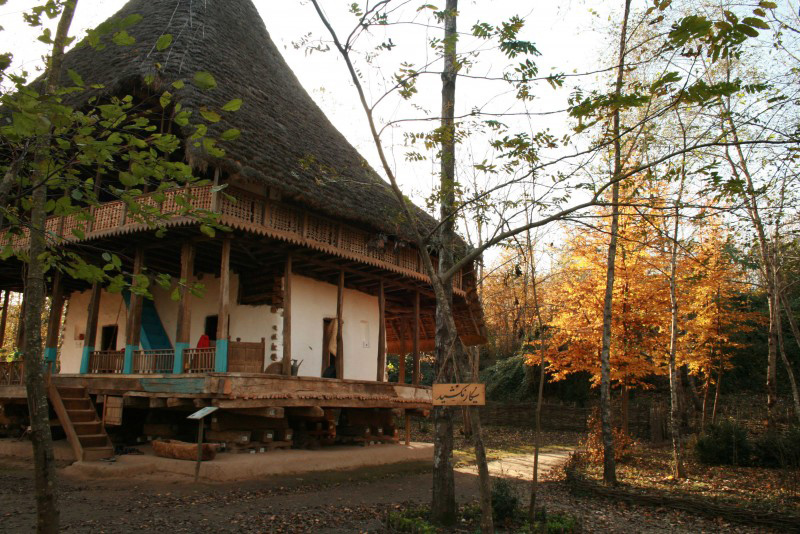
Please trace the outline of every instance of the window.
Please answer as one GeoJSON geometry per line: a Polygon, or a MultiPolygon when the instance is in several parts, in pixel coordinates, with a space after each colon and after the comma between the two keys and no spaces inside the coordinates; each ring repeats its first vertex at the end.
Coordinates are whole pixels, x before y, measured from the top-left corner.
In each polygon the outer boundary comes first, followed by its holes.
{"type": "Polygon", "coordinates": [[[216,341],[217,337],[218,315],[213,315],[205,317],[205,323],[204,332],[207,337],[212,341],[216,341]]]}
{"type": "Polygon", "coordinates": [[[101,337],[100,350],[106,351],[109,350],[116,350],[117,344],[118,326],[115,324],[111,325],[107,325],[102,327],[101,332],[101,337]]]}

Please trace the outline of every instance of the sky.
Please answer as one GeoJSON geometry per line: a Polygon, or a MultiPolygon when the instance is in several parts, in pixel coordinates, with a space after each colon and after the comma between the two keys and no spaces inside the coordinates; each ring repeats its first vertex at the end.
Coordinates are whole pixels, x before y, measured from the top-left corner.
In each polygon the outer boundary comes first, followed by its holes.
{"type": "MultiPolygon", "coordinates": [[[[521,131],[548,128],[558,136],[568,132],[569,122],[563,113],[538,115],[563,108],[575,82],[587,85],[598,82],[598,76],[568,78],[564,88],[556,91],[543,82],[536,86],[536,98],[521,108],[506,82],[483,80],[479,77],[500,77],[509,61],[493,48],[467,34],[475,21],[497,24],[516,14],[526,20],[520,38],[533,41],[541,54],[536,60],[541,75],[559,72],[570,74],[596,70],[605,60],[616,17],[609,3],[578,0],[522,2],[518,0],[461,0],[458,29],[463,33],[459,49],[478,53],[470,56],[473,66],[465,72],[472,78],[460,78],[457,87],[457,115],[475,108],[498,114],[519,113],[499,118],[521,131]]],[[[270,35],[303,85],[334,124],[380,174],[384,175],[362,110],[342,59],[333,49],[327,52],[312,51],[298,43],[305,38],[307,43],[330,42],[330,38],[309,0],[254,0],[270,35]]],[[[356,42],[355,54],[369,99],[373,101],[384,93],[386,85],[403,61],[419,66],[435,57],[428,43],[443,34],[428,10],[416,11],[423,2],[400,2],[400,9],[393,15],[408,24],[376,29],[356,42]],[[373,52],[375,45],[390,38],[396,46],[391,51],[378,53],[368,64],[364,59],[366,53],[373,52]]],[[[437,116],[440,105],[440,81],[437,74],[422,76],[418,84],[418,92],[410,103],[394,96],[385,99],[375,111],[379,126],[398,119],[405,121],[384,131],[384,143],[403,191],[421,205],[436,183],[438,162],[432,152],[424,162],[406,162],[405,133],[430,130],[431,123],[406,120],[437,116]]],[[[30,0],[9,0],[0,10],[0,51],[12,51],[15,57],[12,70],[23,68],[32,71],[41,65],[41,57],[48,53],[48,47],[36,39],[37,32],[23,23],[21,13],[35,3],[30,0]]],[[[121,8],[125,0],[80,0],[70,34],[80,37],[121,8]]],[[[458,171],[466,181],[474,173],[471,163],[492,157],[484,136],[476,135],[465,140],[460,153],[458,171]]],[[[352,28],[356,18],[346,9],[350,2],[322,0],[323,9],[338,33],[346,36],[352,28]]]]}

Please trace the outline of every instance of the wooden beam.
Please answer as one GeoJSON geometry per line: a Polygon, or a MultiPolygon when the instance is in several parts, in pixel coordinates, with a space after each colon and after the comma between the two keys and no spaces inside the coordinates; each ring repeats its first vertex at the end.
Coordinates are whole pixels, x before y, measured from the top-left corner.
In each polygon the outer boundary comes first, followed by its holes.
{"type": "Polygon", "coordinates": [[[95,344],[100,303],[102,289],[97,281],[92,286],[88,306],[87,321],[85,329],[82,357],[81,362],[80,373],[85,374],[89,372],[89,360],[91,352],[95,350],[95,344]]]}
{"type": "Polygon", "coordinates": [[[55,271],[53,275],[53,283],[51,299],[51,306],[49,314],[47,332],[45,344],[44,357],[45,363],[48,367],[56,363],[57,357],[58,340],[61,327],[61,321],[63,313],[64,301],[63,285],[61,282],[61,272],[55,271]]]}
{"type": "Polygon", "coordinates": [[[405,385],[406,369],[406,358],[407,352],[406,348],[407,344],[409,330],[407,321],[401,321],[401,328],[398,334],[400,341],[401,350],[398,356],[398,377],[397,382],[405,385]]]}
{"type": "Polygon", "coordinates": [[[17,347],[24,352],[24,339],[25,337],[24,332],[24,328],[25,322],[23,319],[25,314],[26,300],[26,293],[23,289],[21,302],[20,302],[18,318],[16,328],[16,338],[15,342],[17,347]]]}
{"type": "Polygon", "coordinates": [[[378,299],[379,313],[379,330],[377,364],[377,381],[384,381],[386,373],[386,331],[385,320],[386,322],[385,311],[386,306],[385,299],[384,282],[382,278],[379,283],[378,299]]]}
{"type": "Polygon", "coordinates": [[[284,275],[283,321],[283,330],[282,334],[283,340],[283,351],[282,370],[283,374],[287,376],[291,375],[291,302],[292,254],[288,252],[286,260],[284,275]]]}
{"type": "Polygon", "coordinates": [[[185,241],[182,246],[181,251],[181,268],[179,284],[179,291],[180,299],[178,307],[175,343],[175,355],[173,369],[173,373],[183,373],[183,351],[190,346],[191,306],[191,292],[189,288],[194,271],[194,263],[195,249],[194,244],[190,241],[185,241]]]}
{"type": "Polygon", "coordinates": [[[230,266],[231,238],[224,238],[222,241],[220,265],[219,305],[216,338],[215,372],[227,372],[228,364],[228,345],[230,290],[230,266]]]}
{"type": "Polygon", "coordinates": [[[414,386],[419,385],[420,379],[420,353],[419,349],[420,331],[420,293],[416,291],[414,299],[413,337],[413,360],[412,383],[414,386]]]}
{"type": "MultiPolygon", "coordinates": [[[[133,352],[139,349],[141,324],[142,306],[142,297],[134,292],[130,292],[130,296],[126,326],[126,341],[123,370],[123,373],[128,374],[133,373],[133,352]]],[[[142,272],[144,260],[144,249],[138,246],[135,251],[133,269],[133,283],[138,275],[142,272]]]]}
{"type": "Polygon", "coordinates": [[[9,301],[10,291],[5,289],[3,300],[3,307],[0,313],[0,348],[2,348],[4,344],[5,337],[5,333],[7,321],[7,314],[9,305],[9,301]]]}
{"type": "Polygon", "coordinates": [[[336,377],[340,379],[344,378],[343,358],[344,354],[343,329],[343,299],[345,278],[345,274],[344,270],[339,270],[339,281],[337,291],[337,325],[336,348],[336,377]]]}

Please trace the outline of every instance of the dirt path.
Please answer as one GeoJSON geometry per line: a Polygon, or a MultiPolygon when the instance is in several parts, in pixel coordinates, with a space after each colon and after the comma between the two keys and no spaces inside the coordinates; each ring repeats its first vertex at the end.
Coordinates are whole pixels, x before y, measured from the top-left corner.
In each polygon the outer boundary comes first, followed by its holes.
{"type": "MultiPolygon", "coordinates": [[[[324,533],[381,532],[384,515],[395,507],[412,502],[423,503],[430,499],[431,475],[427,469],[391,466],[347,472],[322,473],[301,477],[282,477],[261,481],[195,485],[183,477],[153,477],[131,480],[82,481],[61,477],[62,531],[72,533],[107,533],[154,532],[174,534],[184,532],[257,533],[319,532],[324,533]]],[[[605,501],[578,499],[567,492],[562,483],[550,480],[543,482],[541,498],[550,511],[564,510],[580,516],[586,532],[755,532],[750,530],[663,510],[621,506],[605,501]]],[[[0,458],[0,533],[31,533],[34,522],[31,469],[25,463],[0,458]]],[[[525,455],[513,455],[493,462],[492,471],[508,475],[518,472],[529,480],[531,459],[525,455]]],[[[467,469],[456,472],[457,497],[460,503],[475,500],[477,491],[477,477],[467,469]]],[[[562,454],[556,451],[542,456],[542,467],[554,464],[562,454]]],[[[520,495],[526,495],[529,485],[519,481],[520,495]]]]}

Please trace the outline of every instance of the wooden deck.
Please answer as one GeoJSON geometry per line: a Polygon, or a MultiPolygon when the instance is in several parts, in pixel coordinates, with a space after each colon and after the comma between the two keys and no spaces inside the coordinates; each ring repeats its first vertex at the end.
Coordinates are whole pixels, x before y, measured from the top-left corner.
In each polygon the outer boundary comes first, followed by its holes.
{"type": "MultiPolygon", "coordinates": [[[[394,408],[410,410],[426,410],[431,408],[432,400],[430,387],[385,382],[346,380],[247,373],[196,373],[192,374],[60,374],[51,376],[51,382],[60,388],[85,388],[90,395],[108,395],[124,397],[129,405],[156,407],[191,408],[206,406],[217,406],[223,409],[250,409],[274,407],[377,408],[394,408]]],[[[25,399],[25,390],[23,385],[0,385],[0,399],[25,399]]]]}

